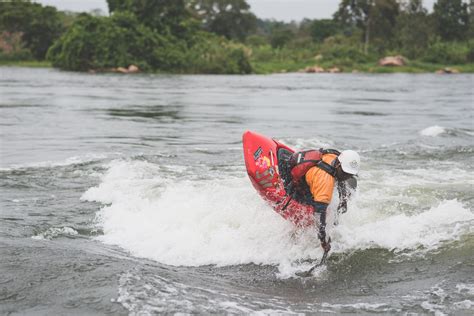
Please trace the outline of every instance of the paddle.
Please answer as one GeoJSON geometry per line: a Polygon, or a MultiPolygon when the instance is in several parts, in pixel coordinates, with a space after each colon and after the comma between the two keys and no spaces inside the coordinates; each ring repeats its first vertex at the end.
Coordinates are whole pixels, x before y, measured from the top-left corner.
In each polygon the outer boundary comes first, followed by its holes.
{"type": "MultiPolygon", "coordinates": [[[[317,268],[322,266],[325,265],[328,253],[329,253],[329,249],[328,251],[325,251],[322,258],[320,262],[311,268],[307,271],[296,272],[295,274],[300,277],[307,277],[311,276],[313,271],[317,268]]],[[[330,243],[330,240],[329,241],[330,243]]]]}

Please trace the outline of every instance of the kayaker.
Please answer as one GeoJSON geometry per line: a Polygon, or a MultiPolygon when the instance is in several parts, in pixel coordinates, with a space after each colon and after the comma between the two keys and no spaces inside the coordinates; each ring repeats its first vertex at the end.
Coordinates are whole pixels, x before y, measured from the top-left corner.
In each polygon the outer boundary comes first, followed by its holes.
{"type": "Polygon", "coordinates": [[[359,173],[360,159],[358,153],[352,150],[347,150],[340,152],[336,150],[326,149],[328,150],[321,149],[294,153],[288,158],[286,170],[281,170],[286,192],[294,199],[301,203],[312,205],[314,208],[314,215],[319,217],[319,228],[318,235],[323,249],[327,252],[331,249],[330,240],[326,233],[326,213],[333,196],[333,192],[336,185],[338,189],[340,202],[338,206],[338,212],[343,213],[347,212],[347,202],[350,195],[351,189],[355,189],[357,185],[357,181],[354,176],[359,173]]]}

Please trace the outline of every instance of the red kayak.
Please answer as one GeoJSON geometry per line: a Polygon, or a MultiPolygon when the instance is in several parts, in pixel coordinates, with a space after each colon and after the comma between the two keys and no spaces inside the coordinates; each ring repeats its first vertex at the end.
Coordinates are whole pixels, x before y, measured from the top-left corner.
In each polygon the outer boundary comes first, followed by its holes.
{"type": "Polygon", "coordinates": [[[283,182],[280,176],[279,168],[279,158],[290,155],[295,151],[283,144],[275,140],[247,130],[243,135],[243,144],[244,156],[247,172],[254,187],[264,200],[268,202],[273,209],[282,216],[296,225],[302,227],[313,225],[313,207],[308,205],[302,204],[290,198],[286,193],[283,182]]]}

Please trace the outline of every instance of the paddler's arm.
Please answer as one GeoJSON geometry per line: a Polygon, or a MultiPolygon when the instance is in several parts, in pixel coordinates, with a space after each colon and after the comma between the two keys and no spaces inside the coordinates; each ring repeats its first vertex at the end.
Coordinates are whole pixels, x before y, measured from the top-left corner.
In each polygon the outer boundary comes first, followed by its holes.
{"type": "Polygon", "coordinates": [[[326,237],[326,212],[329,204],[315,201],[313,204],[314,210],[314,215],[316,218],[319,214],[319,220],[320,224],[318,234],[318,238],[320,239],[322,248],[327,252],[329,251],[331,247],[329,241],[326,237]]]}
{"type": "Polygon", "coordinates": [[[352,177],[345,181],[338,181],[337,184],[340,202],[338,206],[337,211],[342,214],[347,212],[347,203],[352,193],[356,190],[357,186],[357,179],[354,177],[352,177]]]}
{"type": "Polygon", "coordinates": [[[326,172],[316,167],[313,167],[306,173],[305,178],[311,192],[313,199],[314,216],[319,218],[320,225],[318,233],[319,238],[321,241],[321,245],[325,251],[329,251],[330,247],[329,239],[326,235],[326,212],[330,201],[331,201],[335,183],[335,179],[326,172]]]}

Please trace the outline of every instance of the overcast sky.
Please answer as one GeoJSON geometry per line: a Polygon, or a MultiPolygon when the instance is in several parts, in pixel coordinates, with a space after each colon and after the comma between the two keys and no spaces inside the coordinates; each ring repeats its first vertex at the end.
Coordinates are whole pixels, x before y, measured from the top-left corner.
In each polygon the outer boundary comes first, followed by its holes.
{"type": "MultiPolygon", "coordinates": [[[[298,21],[304,18],[330,18],[337,9],[340,0],[247,0],[251,6],[251,10],[260,18],[264,18],[288,21],[294,20],[298,21]]],[[[55,6],[60,10],[79,11],[89,11],[95,9],[101,9],[105,14],[109,11],[105,0],[33,0],[43,4],[55,6]]],[[[424,0],[424,6],[431,10],[436,0],[424,0]]]]}

